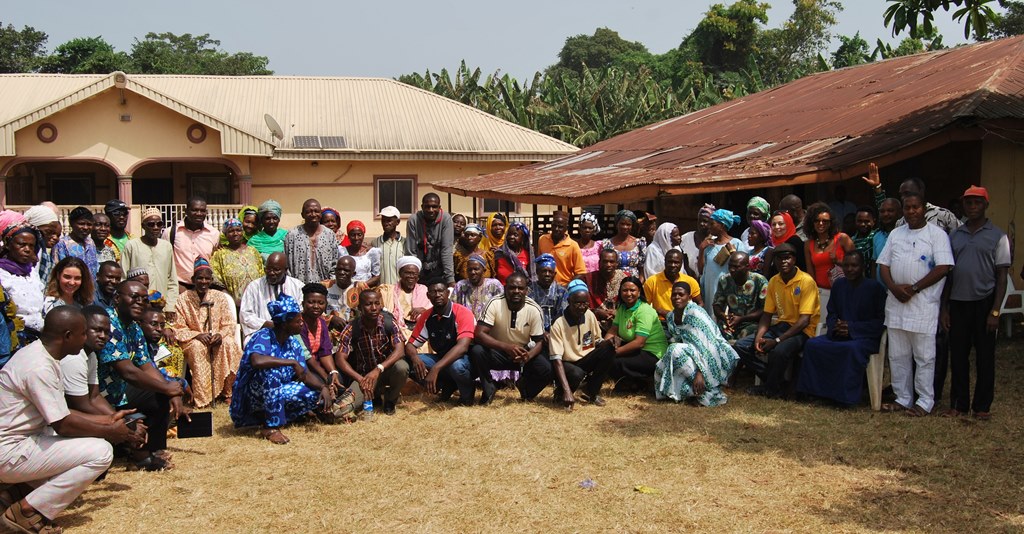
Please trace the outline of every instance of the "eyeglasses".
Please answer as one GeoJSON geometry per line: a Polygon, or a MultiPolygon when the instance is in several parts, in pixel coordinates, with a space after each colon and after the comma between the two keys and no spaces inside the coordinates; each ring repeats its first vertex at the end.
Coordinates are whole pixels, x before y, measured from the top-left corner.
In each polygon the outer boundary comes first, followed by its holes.
{"type": "Polygon", "coordinates": [[[147,222],[143,223],[143,226],[147,228],[160,228],[164,227],[164,223],[161,221],[156,221],[154,222],[147,222]]]}

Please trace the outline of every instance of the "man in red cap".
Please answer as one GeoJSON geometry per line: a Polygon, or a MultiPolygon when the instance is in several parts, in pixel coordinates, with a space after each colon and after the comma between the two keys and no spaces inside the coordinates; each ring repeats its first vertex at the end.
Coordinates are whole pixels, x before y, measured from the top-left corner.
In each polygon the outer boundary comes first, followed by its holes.
{"type": "Polygon", "coordinates": [[[973,186],[965,191],[962,200],[967,221],[950,234],[950,242],[956,264],[945,287],[941,317],[943,327],[950,333],[951,370],[952,377],[950,401],[952,406],[944,415],[955,417],[966,414],[970,409],[977,419],[987,420],[991,417],[989,411],[993,399],[995,344],[1000,308],[1005,293],[1011,257],[1008,236],[985,216],[989,202],[988,191],[983,187],[973,186]],[[971,403],[969,357],[972,346],[976,354],[976,380],[974,398],[971,403]]]}

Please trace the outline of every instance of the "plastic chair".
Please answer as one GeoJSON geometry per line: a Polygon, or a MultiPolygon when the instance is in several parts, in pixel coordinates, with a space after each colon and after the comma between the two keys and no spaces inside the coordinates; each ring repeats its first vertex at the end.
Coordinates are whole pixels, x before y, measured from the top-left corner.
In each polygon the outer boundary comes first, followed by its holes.
{"type": "Polygon", "coordinates": [[[238,311],[234,301],[230,294],[223,292],[228,298],[231,302],[230,310],[233,323],[234,323],[234,337],[236,342],[239,346],[244,348],[241,342],[242,341],[240,324],[238,320],[238,311]]]}
{"type": "Polygon", "coordinates": [[[1002,318],[1003,328],[1007,338],[1012,338],[1012,321],[1010,321],[1008,315],[1013,314],[1020,314],[1024,315],[1024,290],[1017,290],[1012,281],[1012,275],[1007,274],[1007,286],[1005,295],[1000,307],[1000,317],[1002,318]],[[1018,300],[1018,305],[1013,307],[1008,307],[1008,303],[1011,297],[1016,297],[1018,300]]]}
{"type": "Polygon", "coordinates": [[[884,330],[880,340],[878,352],[870,355],[869,361],[866,370],[866,375],[868,384],[869,396],[872,410],[876,411],[880,411],[881,405],[881,394],[883,386],[883,379],[885,363],[887,351],[887,330],[884,330]]]}

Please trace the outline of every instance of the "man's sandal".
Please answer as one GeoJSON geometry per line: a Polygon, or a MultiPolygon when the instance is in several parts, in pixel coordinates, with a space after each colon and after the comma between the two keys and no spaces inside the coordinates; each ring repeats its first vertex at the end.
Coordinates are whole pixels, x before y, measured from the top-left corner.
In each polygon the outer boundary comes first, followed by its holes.
{"type": "Polygon", "coordinates": [[[974,418],[981,421],[987,421],[991,420],[991,416],[992,417],[990,412],[975,412],[974,414],[974,418]]]}
{"type": "Polygon", "coordinates": [[[47,534],[59,534],[63,532],[62,528],[56,525],[37,511],[26,513],[23,509],[19,500],[6,509],[2,516],[2,523],[9,528],[17,532],[22,532],[32,534],[38,533],[47,534]]]}
{"type": "Polygon", "coordinates": [[[926,411],[920,406],[916,404],[910,408],[906,410],[905,414],[909,417],[924,417],[930,414],[926,411]]]}
{"type": "Polygon", "coordinates": [[[880,411],[886,413],[906,412],[908,408],[902,405],[897,402],[892,402],[890,403],[883,403],[881,406],[880,411]]]}
{"type": "Polygon", "coordinates": [[[290,440],[280,431],[280,429],[275,428],[273,429],[263,429],[261,432],[262,437],[263,437],[272,443],[278,445],[283,445],[289,443],[290,440]]]}

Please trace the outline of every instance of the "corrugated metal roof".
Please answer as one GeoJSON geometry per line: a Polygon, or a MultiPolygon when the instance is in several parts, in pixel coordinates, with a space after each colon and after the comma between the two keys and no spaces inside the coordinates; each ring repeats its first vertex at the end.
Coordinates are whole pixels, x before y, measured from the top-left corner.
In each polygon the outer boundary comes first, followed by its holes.
{"type": "Polygon", "coordinates": [[[838,180],[866,173],[867,162],[885,157],[900,158],[940,145],[985,120],[1024,119],[1024,36],[926,54],[904,57],[808,76],[785,85],[628,132],[562,158],[484,176],[436,181],[434,187],[453,193],[531,202],[577,206],[595,203],[649,199],[660,194],[695,193],[838,180]]]}
{"type": "MultiPolygon", "coordinates": [[[[337,153],[351,159],[363,157],[378,159],[386,153],[390,159],[429,153],[460,159],[487,156],[505,156],[532,161],[576,152],[576,147],[446,98],[390,79],[376,78],[183,76],[128,74],[126,89],[145,96],[220,131],[224,154],[279,156],[283,159],[322,158],[325,153],[337,153]],[[291,143],[295,136],[344,136],[346,149],[299,149],[291,143]],[[270,113],[281,125],[285,135],[283,141],[273,138],[263,116],[270,113]]],[[[4,95],[4,105],[0,107],[0,155],[15,155],[13,131],[113,86],[113,75],[64,75],[16,74],[0,76],[0,94],[4,95]]]]}

